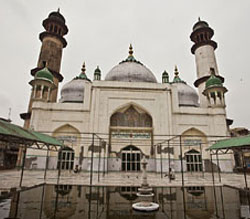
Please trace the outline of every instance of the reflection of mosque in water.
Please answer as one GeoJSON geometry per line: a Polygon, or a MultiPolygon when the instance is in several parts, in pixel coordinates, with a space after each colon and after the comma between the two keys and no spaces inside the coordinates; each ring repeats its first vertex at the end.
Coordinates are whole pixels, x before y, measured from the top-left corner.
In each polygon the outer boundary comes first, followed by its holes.
{"type": "Polygon", "coordinates": [[[183,218],[198,218],[207,219],[216,217],[219,218],[239,218],[241,206],[245,206],[248,203],[246,194],[234,189],[226,187],[189,187],[181,188],[171,187],[153,188],[155,195],[151,200],[160,204],[160,211],[148,214],[137,212],[132,209],[131,205],[140,199],[136,196],[137,187],[95,187],[83,186],[61,185],[47,185],[45,186],[40,186],[21,192],[18,198],[12,201],[10,216],[20,218],[58,218],[62,219],[71,218],[88,218],[113,219],[117,218],[121,219],[134,218],[153,218],[157,219],[166,218],[176,219],[183,218]]]}

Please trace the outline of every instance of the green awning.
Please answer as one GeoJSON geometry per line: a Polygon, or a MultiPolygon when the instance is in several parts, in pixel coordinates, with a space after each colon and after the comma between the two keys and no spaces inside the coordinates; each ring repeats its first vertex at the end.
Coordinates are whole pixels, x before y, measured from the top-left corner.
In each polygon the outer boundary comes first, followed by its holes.
{"type": "Polygon", "coordinates": [[[250,135],[246,135],[248,136],[234,137],[227,139],[218,141],[206,150],[214,150],[227,149],[240,148],[244,148],[249,147],[250,150],[250,135]]]}
{"type": "Polygon", "coordinates": [[[7,121],[0,119],[0,141],[10,141],[14,143],[21,143],[25,144],[38,143],[42,143],[46,145],[61,146],[63,146],[63,143],[59,141],[55,138],[48,135],[37,132],[30,130],[25,129],[17,125],[11,123],[7,121]]]}

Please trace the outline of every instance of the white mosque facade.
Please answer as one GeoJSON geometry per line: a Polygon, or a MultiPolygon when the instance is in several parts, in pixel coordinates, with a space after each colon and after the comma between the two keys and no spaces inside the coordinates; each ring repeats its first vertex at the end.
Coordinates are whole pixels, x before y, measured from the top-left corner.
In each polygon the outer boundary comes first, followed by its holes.
{"type": "MultiPolygon", "coordinates": [[[[42,45],[37,67],[30,72],[34,77],[31,82],[32,90],[28,111],[20,115],[25,121],[25,126],[39,132],[48,133],[64,141],[69,150],[60,155],[64,158],[62,169],[73,169],[76,165],[83,170],[90,170],[91,153],[93,156],[94,170],[117,171],[140,171],[140,160],[144,154],[149,160],[148,170],[153,172],[168,171],[169,167],[177,171],[181,171],[181,157],[183,161],[183,170],[196,172],[209,171],[210,166],[205,163],[211,158],[207,150],[210,141],[217,140],[216,136],[228,136],[228,121],[226,115],[225,94],[227,90],[223,85],[224,78],[219,75],[214,51],[218,45],[212,39],[214,32],[205,21],[198,21],[194,26],[190,37],[194,44],[191,50],[195,57],[197,73],[197,79],[194,84],[198,88],[198,92],[181,79],[181,75],[176,66],[174,79],[170,81],[168,73],[164,72],[160,84],[156,79],[152,71],[134,57],[132,45],[130,46],[128,57],[110,70],[102,80],[100,68],[95,69],[93,82],[86,75],[84,63],[81,73],[75,78],[64,85],[61,90],[59,101],[57,101],[58,84],[63,78],[60,72],[60,68],[63,48],[67,45],[64,35],[68,32],[64,17],[58,12],[53,12],[42,22],[45,30],[40,36],[42,45]],[[94,133],[103,139],[105,143],[99,143],[95,140],[97,148],[91,146],[91,134],[94,133]]],[[[45,168],[46,151],[28,149],[26,159],[30,161],[28,168],[45,168]]],[[[232,156],[227,154],[220,161],[220,171],[232,171],[234,164],[232,156]]],[[[58,153],[49,151],[48,169],[58,169],[58,153]]]]}

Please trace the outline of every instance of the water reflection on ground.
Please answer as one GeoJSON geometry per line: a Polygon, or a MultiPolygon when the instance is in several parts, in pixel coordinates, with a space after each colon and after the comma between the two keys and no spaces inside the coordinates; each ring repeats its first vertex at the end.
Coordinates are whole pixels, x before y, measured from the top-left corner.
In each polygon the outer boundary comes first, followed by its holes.
{"type": "Polygon", "coordinates": [[[138,219],[161,219],[165,218],[176,219],[192,219],[200,218],[204,219],[217,218],[226,218],[230,219],[239,218],[247,218],[249,213],[249,200],[248,193],[227,187],[185,187],[184,189],[179,187],[172,187],[154,188],[154,196],[151,200],[158,203],[160,207],[158,211],[150,213],[137,212],[132,209],[132,204],[141,200],[136,195],[137,187],[94,187],[84,186],[62,185],[44,185],[16,193],[11,200],[11,206],[9,214],[9,218],[30,219],[69,219],[83,218],[94,219],[123,219],[127,218],[138,219]]]}

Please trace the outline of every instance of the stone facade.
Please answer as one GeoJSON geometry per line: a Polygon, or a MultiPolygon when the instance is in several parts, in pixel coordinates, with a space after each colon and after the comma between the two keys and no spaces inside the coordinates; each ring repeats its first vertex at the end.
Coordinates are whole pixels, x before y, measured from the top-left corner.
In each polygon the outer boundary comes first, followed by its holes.
{"type": "MultiPolygon", "coordinates": [[[[167,81],[158,84],[153,73],[140,62],[134,58],[132,46],[130,46],[129,57],[110,70],[104,80],[95,80],[91,82],[85,74],[85,64],[82,69],[82,73],[62,88],[62,97],[60,102],[46,102],[32,99],[30,126],[36,131],[46,133],[63,140],[68,149],[62,153],[62,163],[58,163],[58,152],[49,152],[48,167],[55,170],[60,164],[62,169],[71,169],[76,166],[83,170],[90,170],[92,155],[94,171],[140,171],[140,160],[144,154],[148,159],[148,170],[156,172],[167,172],[170,168],[180,172],[183,164],[183,170],[193,172],[210,171],[212,165],[210,161],[210,156],[206,149],[216,140],[229,135],[226,120],[225,104],[216,104],[216,100],[212,107],[207,103],[208,99],[203,92],[205,88],[205,83],[214,70],[215,75],[219,76],[214,51],[215,47],[211,46],[209,41],[200,42],[194,41],[194,51],[197,67],[198,80],[203,79],[197,82],[199,93],[180,79],[178,70],[176,66],[174,82],[167,81]],[[81,80],[86,83],[78,83],[77,80],[81,80]],[[80,89],[76,85],[85,87],[80,89]]],[[[58,66],[53,69],[60,70],[61,59],[52,60],[55,53],[57,57],[61,56],[63,44],[59,48],[49,47],[44,40],[41,52],[49,62],[58,66]],[[49,50],[45,52],[45,46],[49,50]]],[[[28,168],[45,168],[46,153],[35,150],[28,150],[27,159],[35,157],[28,168]]],[[[234,164],[230,155],[220,157],[220,170],[225,171],[232,171],[234,164]]],[[[197,26],[191,37],[196,39],[197,26]]],[[[212,29],[207,26],[205,28],[212,29]]]]}

